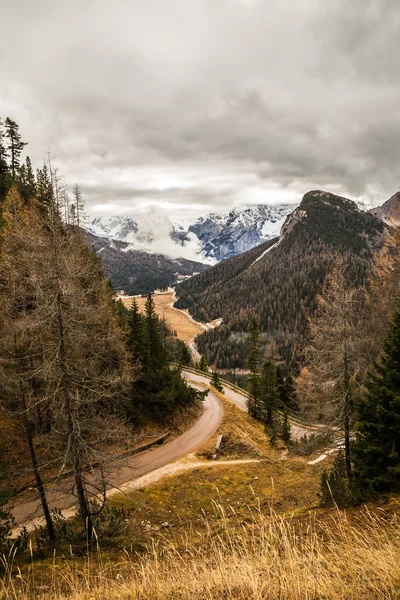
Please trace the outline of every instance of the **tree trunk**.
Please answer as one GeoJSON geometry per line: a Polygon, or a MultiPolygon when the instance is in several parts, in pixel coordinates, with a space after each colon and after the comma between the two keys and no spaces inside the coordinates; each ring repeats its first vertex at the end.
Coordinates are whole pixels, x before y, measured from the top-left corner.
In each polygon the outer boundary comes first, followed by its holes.
{"type": "Polygon", "coordinates": [[[351,453],[350,450],[350,416],[351,412],[350,397],[350,387],[348,363],[347,349],[344,352],[344,425],[345,447],[345,456],[346,472],[348,480],[351,481],[352,477],[351,453]]]}
{"type": "Polygon", "coordinates": [[[79,452],[79,444],[76,435],[75,426],[72,411],[70,391],[68,388],[69,380],[66,358],[65,342],[61,292],[60,290],[57,296],[58,318],[58,323],[60,346],[60,362],[63,394],[65,401],[65,408],[67,420],[68,435],[73,456],[73,466],[75,482],[82,523],[90,541],[92,534],[92,522],[88,502],[85,491],[82,475],[82,467],[79,452]]]}
{"type": "Polygon", "coordinates": [[[24,424],[26,436],[28,443],[32,467],[36,482],[36,486],[39,493],[42,508],[46,523],[46,526],[49,538],[50,544],[54,546],[56,541],[56,537],[54,527],[49,508],[45,491],[38,464],[35,447],[34,446],[31,428],[27,414],[26,405],[24,405],[24,424]]]}

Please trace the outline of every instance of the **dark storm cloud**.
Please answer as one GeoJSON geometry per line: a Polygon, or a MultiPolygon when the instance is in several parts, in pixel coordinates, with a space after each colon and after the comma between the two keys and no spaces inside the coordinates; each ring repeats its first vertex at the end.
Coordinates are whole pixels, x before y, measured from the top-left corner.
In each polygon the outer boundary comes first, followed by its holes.
{"type": "Polygon", "coordinates": [[[228,208],[235,202],[294,201],[309,189],[316,186],[376,201],[384,199],[396,189],[399,181],[400,88],[398,32],[400,27],[400,5],[394,0],[325,0],[156,0],[65,2],[0,0],[0,115],[17,118],[36,164],[50,148],[69,181],[81,183],[92,209],[100,213],[132,212],[156,204],[173,213],[190,215],[204,210],[228,208]]]}

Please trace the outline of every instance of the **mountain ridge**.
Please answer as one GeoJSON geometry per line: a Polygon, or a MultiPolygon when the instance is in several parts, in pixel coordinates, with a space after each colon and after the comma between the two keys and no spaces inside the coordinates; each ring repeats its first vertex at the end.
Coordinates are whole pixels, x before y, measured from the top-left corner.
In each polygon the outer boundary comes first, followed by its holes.
{"type": "Polygon", "coordinates": [[[226,213],[212,212],[193,221],[187,219],[174,221],[166,216],[155,213],[146,218],[139,216],[135,218],[123,216],[118,217],[97,217],[86,222],[85,229],[91,234],[132,244],[132,249],[164,254],[173,258],[183,257],[192,260],[212,264],[248,250],[277,235],[286,217],[294,209],[295,205],[283,204],[278,206],[264,205],[245,205],[234,208],[226,213]]]}
{"type": "Polygon", "coordinates": [[[206,354],[209,363],[222,368],[243,367],[246,353],[245,334],[250,319],[253,315],[259,320],[263,336],[264,350],[276,346],[282,358],[289,364],[295,362],[305,332],[307,317],[315,308],[317,295],[338,253],[345,257],[355,282],[363,282],[367,276],[375,250],[382,245],[388,226],[369,212],[361,211],[354,201],[322,191],[314,190],[304,195],[302,202],[286,219],[280,237],[265,243],[250,251],[222,262],[179,286],[177,308],[188,308],[194,319],[207,321],[222,317],[223,325],[200,336],[198,342],[200,351],[206,354]]]}

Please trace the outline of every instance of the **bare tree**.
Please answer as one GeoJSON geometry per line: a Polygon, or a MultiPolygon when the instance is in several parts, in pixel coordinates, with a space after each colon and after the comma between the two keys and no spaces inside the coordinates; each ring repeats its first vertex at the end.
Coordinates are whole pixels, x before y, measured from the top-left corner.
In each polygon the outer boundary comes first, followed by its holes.
{"type": "Polygon", "coordinates": [[[48,338],[46,352],[47,360],[46,369],[53,393],[53,409],[57,416],[53,434],[61,444],[63,459],[62,467],[69,464],[74,472],[75,488],[83,524],[90,536],[92,528],[92,515],[89,504],[89,488],[101,492],[105,502],[105,482],[99,445],[108,436],[102,417],[114,409],[113,403],[121,400],[121,393],[125,383],[129,378],[123,336],[117,322],[112,299],[112,291],[102,272],[100,264],[93,250],[89,248],[81,230],[75,227],[67,227],[61,218],[63,199],[59,192],[58,175],[49,163],[48,168],[51,177],[50,196],[47,203],[49,208],[46,220],[47,240],[45,265],[47,270],[45,281],[49,282],[45,293],[47,312],[47,327],[51,334],[48,338]],[[97,481],[93,472],[87,477],[87,468],[93,461],[99,464],[97,481]],[[100,420],[102,424],[96,429],[96,425],[100,420]]]}
{"type": "Polygon", "coordinates": [[[365,294],[360,288],[356,289],[348,273],[348,266],[343,258],[338,257],[318,299],[318,306],[314,315],[309,321],[309,344],[305,351],[306,363],[298,381],[298,390],[304,404],[308,404],[308,408],[318,405],[318,417],[344,430],[346,472],[349,480],[352,476],[350,453],[350,434],[351,418],[355,394],[359,391],[359,376],[363,368],[361,350],[364,332],[363,322],[365,294]]]}
{"type": "Polygon", "coordinates": [[[43,240],[38,211],[33,202],[29,209],[24,204],[17,190],[12,188],[7,197],[3,213],[3,225],[1,239],[0,268],[0,380],[3,391],[2,398],[3,405],[19,423],[24,432],[24,437],[28,447],[33,472],[42,507],[50,542],[55,543],[55,534],[41,473],[34,440],[34,416],[40,412],[41,395],[43,391],[37,368],[42,352],[41,338],[42,334],[42,324],[36,313],[36,306],[38,299],[38,274],[41,268],[38,249],[43,240]]]}

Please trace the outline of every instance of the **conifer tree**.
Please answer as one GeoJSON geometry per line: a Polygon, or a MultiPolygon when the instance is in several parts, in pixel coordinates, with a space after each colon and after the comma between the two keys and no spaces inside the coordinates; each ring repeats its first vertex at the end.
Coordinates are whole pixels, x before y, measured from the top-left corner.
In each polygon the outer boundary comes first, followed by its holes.
{"type": "Polygon", "coordinates": [[[353,498],[347,474],[345,452],[341,449],[340,449],[335,459],[333,466],[330,472],[324,471],[321,477],[319,498],[321,506],[332,506],[334,503],[340,507],[344,507],[352,503],[353,498]]]}
{"type": "Polygon", "coordinates": [[[8,148],[10,155],[10,159],[11,163],[10,166],[12,178],[15,179],[17,171],[20,166],[20,157],[24,147],[27,143],[23,142],[21,136],[19,132],[19,127],[17,123],[11,119],[7,117],[5,122],[6,134],[9,143],[8,148]]]}
{"type": "Polygon", "coordinates": [[[159,368],[168,364],[168,357],[163,338],[163,331],[162,324],[155,310],[155,305],[151,295],[149,294],[146,301],[145,308],[145,328],[148,346],[148,365],[144,364],[145,369],[147,366],[151,368],[155,366],[159,368]]]}
{"type": "Polygon", "coordinates": [[[143,316],[140,312],[136,298],[133,299],[128,315],[128,322],[129,330],[127,343],[127,347],[134,361],[139,361],[144,367],[148,362],[148,353],[149,349],[145,332],[145,325],[143,316]]]}
{"type": "Polygon", "coordinates": [[[261,415],[267,427],[273,427],[275,424],[275,418],[280,404],[278,391],[276,370],[275,366],[271,360],[266,360],[263,366],[260,378],[259,387],[259,402],[261,415]]]}
{"type": "Polygon", "coordinates": [[[16,187],[12,187],[7,195],[4,207],[4,226],[1,232],[0,248],[0,385],[3,391],[2,407],[11,414],[18,423],[24,437],[45,520],[50,543],[55,544],[55,533],[42,477],[34,438],[33,415],[40,409],[42,401],[41,395],[42,387],[38,385],[40,366],[38,360],[42,361],[43,349],[41,341],[43,329],[35,313],[37,293],[37,282],[41,268],[41,257],[36,244],[43,242],[43,228],[34,207],[27,209],[16,187]]]}
{"type": "Polygon", "coordinates": [[[180,353],[179,360],[179,364],[184,365],[190,365],[192,359],[191,354],[187,345],[183,342],[179,344],[180,353]]]}
{"type": "Polygon", "coordinates": [[[31,162],[28,155],[24,164],[22,164],[18,171],[18,176],[17,178],[19,191],[26,204],[27,203],[36,196],[36,184],[31,162]]]}
{"type": "Polygon", "coordinates": [[[362,497],[367,497],[376,493],[400,491],[400,307],[399,305],[392,319],[388,334],[384,344],[384,350],[372,373],[370,373],[365,396],[359,402],[357,408],[356,426],[357,434],[353,450],[353,454],[355,477],[355,490],[362,497]]]}
{"type": "Polygon", "coordinates": [[[4,133],[2,128],[3,126],[2,121],[0,119],[0,206],[5,199],[8,189],[8,185],[7,178],[8,174],[7,151],[5,146],[4,133]]]}
{"type": "Polygon", "coordinates": [[[310,343],[305,352],[307,364],[300,377],[300,382],[306,380],[303,374],[307,375],[308,390],[305,398],[310,405],[319,407],[319,417],[333,424],[339,422],[344,434],[345,442],[345,455],[347,475],[350,481],[352,475],[350,437],[351,420],[355,397],[358,391],[356,380],[361,360],[360,349],[365,334],[360,327],[363,296],[362,291],[354,288],[345,260],[340,256],[335,262],[334,267],[324,286],[318,301],[317,310],[309,322],[310,336],[310,343]],[[311,380],[312,388],[308,385],[311,380]]]}
{"type": "Polygon", "coordinates": [[[284,379],[279,369],[277,371],[277,377],[278,387],[281,404],[289,409],[297,412],[299,409],[296,391],[295,382],[293,375],[289,371],[284,379]]]}
{"type": "Polygon", "coordinates": [[[74,216],[74,220],[73,224],[77,225],[79,227],[82,225],[85,218],[84,210],[85,206],[82,193],[80,188],[78,184],[75,184],[73,188],[73,202],[71,206],[71,212],[74,216]]]}
{"type": "Polygon", "coordinates": [[[207,373],[209,372],[207,361],[207,360],[204,354],[202,354],[199,363],[199,370],[204,372],[207,373]]]}
{"type": "Polygon", "coordinates": [[[221,383],[221,381],[219,375],[216,371],[214,371],[212,372],[211,383],[212,387],[213,387],[219,392],[223,394],[224,393],[224,389],[221,383]]]}
{"type": "Polygon", "coordinates": [[[286,407],[285,407],[283,411],[282,428],[282,438],[288,446],[291,442],[291,428],[288,411],[286,407]]]}
{"type": "Polygon", "coordinates": [[[261,341],[259,327],[257,320],[253,317],[250,322],[249,333],[247,340],[249,351],[247,362],[248,367],[250,371],[249,384],[249,389],[250,397],[248,401],[248,411],[250,415],[256,418],[260,418],[259,394],[260,396],[260,372],[259,368],[261,357],[261,341]]]}

